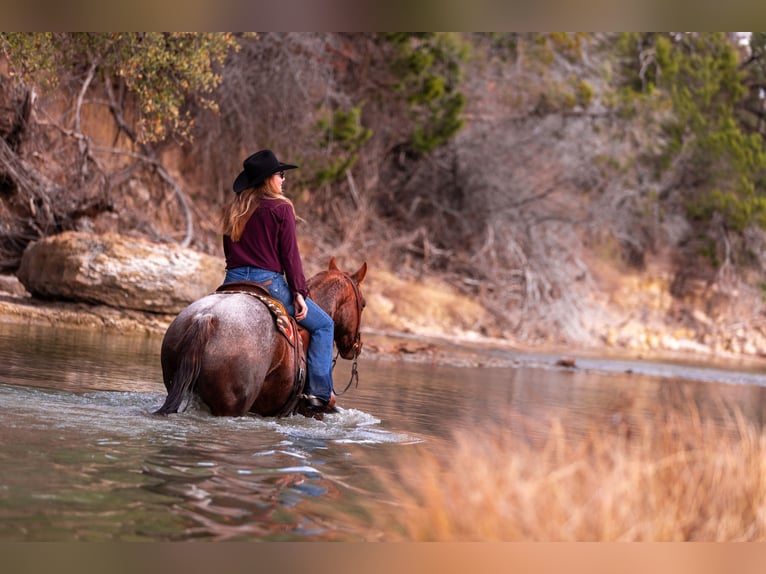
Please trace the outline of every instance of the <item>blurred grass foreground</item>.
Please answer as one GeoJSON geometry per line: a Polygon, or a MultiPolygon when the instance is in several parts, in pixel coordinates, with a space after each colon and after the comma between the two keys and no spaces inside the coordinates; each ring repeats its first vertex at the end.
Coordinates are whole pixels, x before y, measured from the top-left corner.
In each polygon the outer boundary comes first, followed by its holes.
{"type": "Polygon", "coordinates": [[[461,430],[444,449],[415,449],[392,471],[381,477],[387,494],[398,502],[382,513],[376,509],[376,521],[390,538],[413,541],[762,541],[766,539],[766,433],[735,411],[728,412],[724,421],[705,420],[691,407],[691,412],[666,414],[662,421],[652,420],[572,432],[554,418],[545,433],[519,433],[520,418],[470,433],[461,430]]]}

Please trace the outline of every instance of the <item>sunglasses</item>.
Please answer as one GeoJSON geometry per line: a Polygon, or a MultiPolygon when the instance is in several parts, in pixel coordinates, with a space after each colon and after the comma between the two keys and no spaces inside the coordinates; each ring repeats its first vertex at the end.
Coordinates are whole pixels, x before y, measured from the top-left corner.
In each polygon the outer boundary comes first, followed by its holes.
{"type": "Polygon", "coordinates": [[[280,171],[276,173],[283,179],[285,179],[285,173],[284,171],[280,171]]]}

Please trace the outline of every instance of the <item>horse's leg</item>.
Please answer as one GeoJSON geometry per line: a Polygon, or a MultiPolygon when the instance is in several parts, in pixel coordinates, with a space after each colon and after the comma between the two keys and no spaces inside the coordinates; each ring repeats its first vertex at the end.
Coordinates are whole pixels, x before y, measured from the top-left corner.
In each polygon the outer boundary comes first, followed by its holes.
{"type": "Polygon", "coordinates": [[[220,355],[209,359],[197,385],[198,393],[203,402],[208,406],[212,414],[218,416],[243,416],[250,410],[263,385],[265,370],[255,365],[245,356],[224,357],[222,361],[220,355]]]}
{"type": "Polygon", "coordinates": [[[253,413],[265,416],[273,416],[279,414],[290,398],[293,390],[295,375],[295,361],[294,350],[284,338],[280,335],[277,340],[277,345],[272,351],[273,360],[259,393],[250,409],[253,413]]]}
{"type": "Polygon", "coordinates": [[[197,386],[198,395],[210,409],[212,414],[219,416],[243,416],[249,411],[261,413],[254,409],[254,405],[264,390],[266,378],[273,369],[274,360],[272,356],[278,355],[283,339],[274,329],[270,315],[259,301],[252,301],[262,315],[258,318],[240,323],[235,328],[230,325],[228,330],[222,330],[220,337],[215,337],[208,347],[204,364],[197,386]]]}

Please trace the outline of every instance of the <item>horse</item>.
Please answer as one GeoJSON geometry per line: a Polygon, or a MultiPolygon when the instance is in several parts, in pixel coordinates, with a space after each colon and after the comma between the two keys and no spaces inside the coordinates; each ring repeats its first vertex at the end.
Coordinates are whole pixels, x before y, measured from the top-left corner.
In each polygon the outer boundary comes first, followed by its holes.
{"type": "MultiPolygon", "coordinates": [[[[249,282],[223,284],[215,292],[196,300],[178,314],[166,330],[161,347],[161,360],[163,379],[168,398],[154,414],[170,414],[186,408],[195,394],[215,416],[242,416],[248,413],[279,417],[300,413],[311,417],[304,407],[305,357],[309,333],[299,328],[278,301],[259,293],[258,284],[249,282]]],[[[366,261],[354,274],[340,271],[333,256],[327,269],[307,280],[311,298],[334,320],[334,343],[341,358],[356,360],[362,348],[360,328],[362,312],[366,304],[359,287],[367,273],[366,261]]]]}

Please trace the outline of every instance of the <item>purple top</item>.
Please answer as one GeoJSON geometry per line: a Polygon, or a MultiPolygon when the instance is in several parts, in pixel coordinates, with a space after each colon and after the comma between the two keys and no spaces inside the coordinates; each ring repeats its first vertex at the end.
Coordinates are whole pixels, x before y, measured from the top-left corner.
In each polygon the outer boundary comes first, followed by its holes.
{"type": "Polygon", "coordinates": [[[285,201],[265,197],[246,223],[244,231],[239,241],[235,243],[228,234],[223,236],[223,243],[227,270],[245,266],[251,266],[284,274],[292,294],[299,293],[307,298],[308,292],[297,241],[295,217],[292,207],[285,201]]]}

